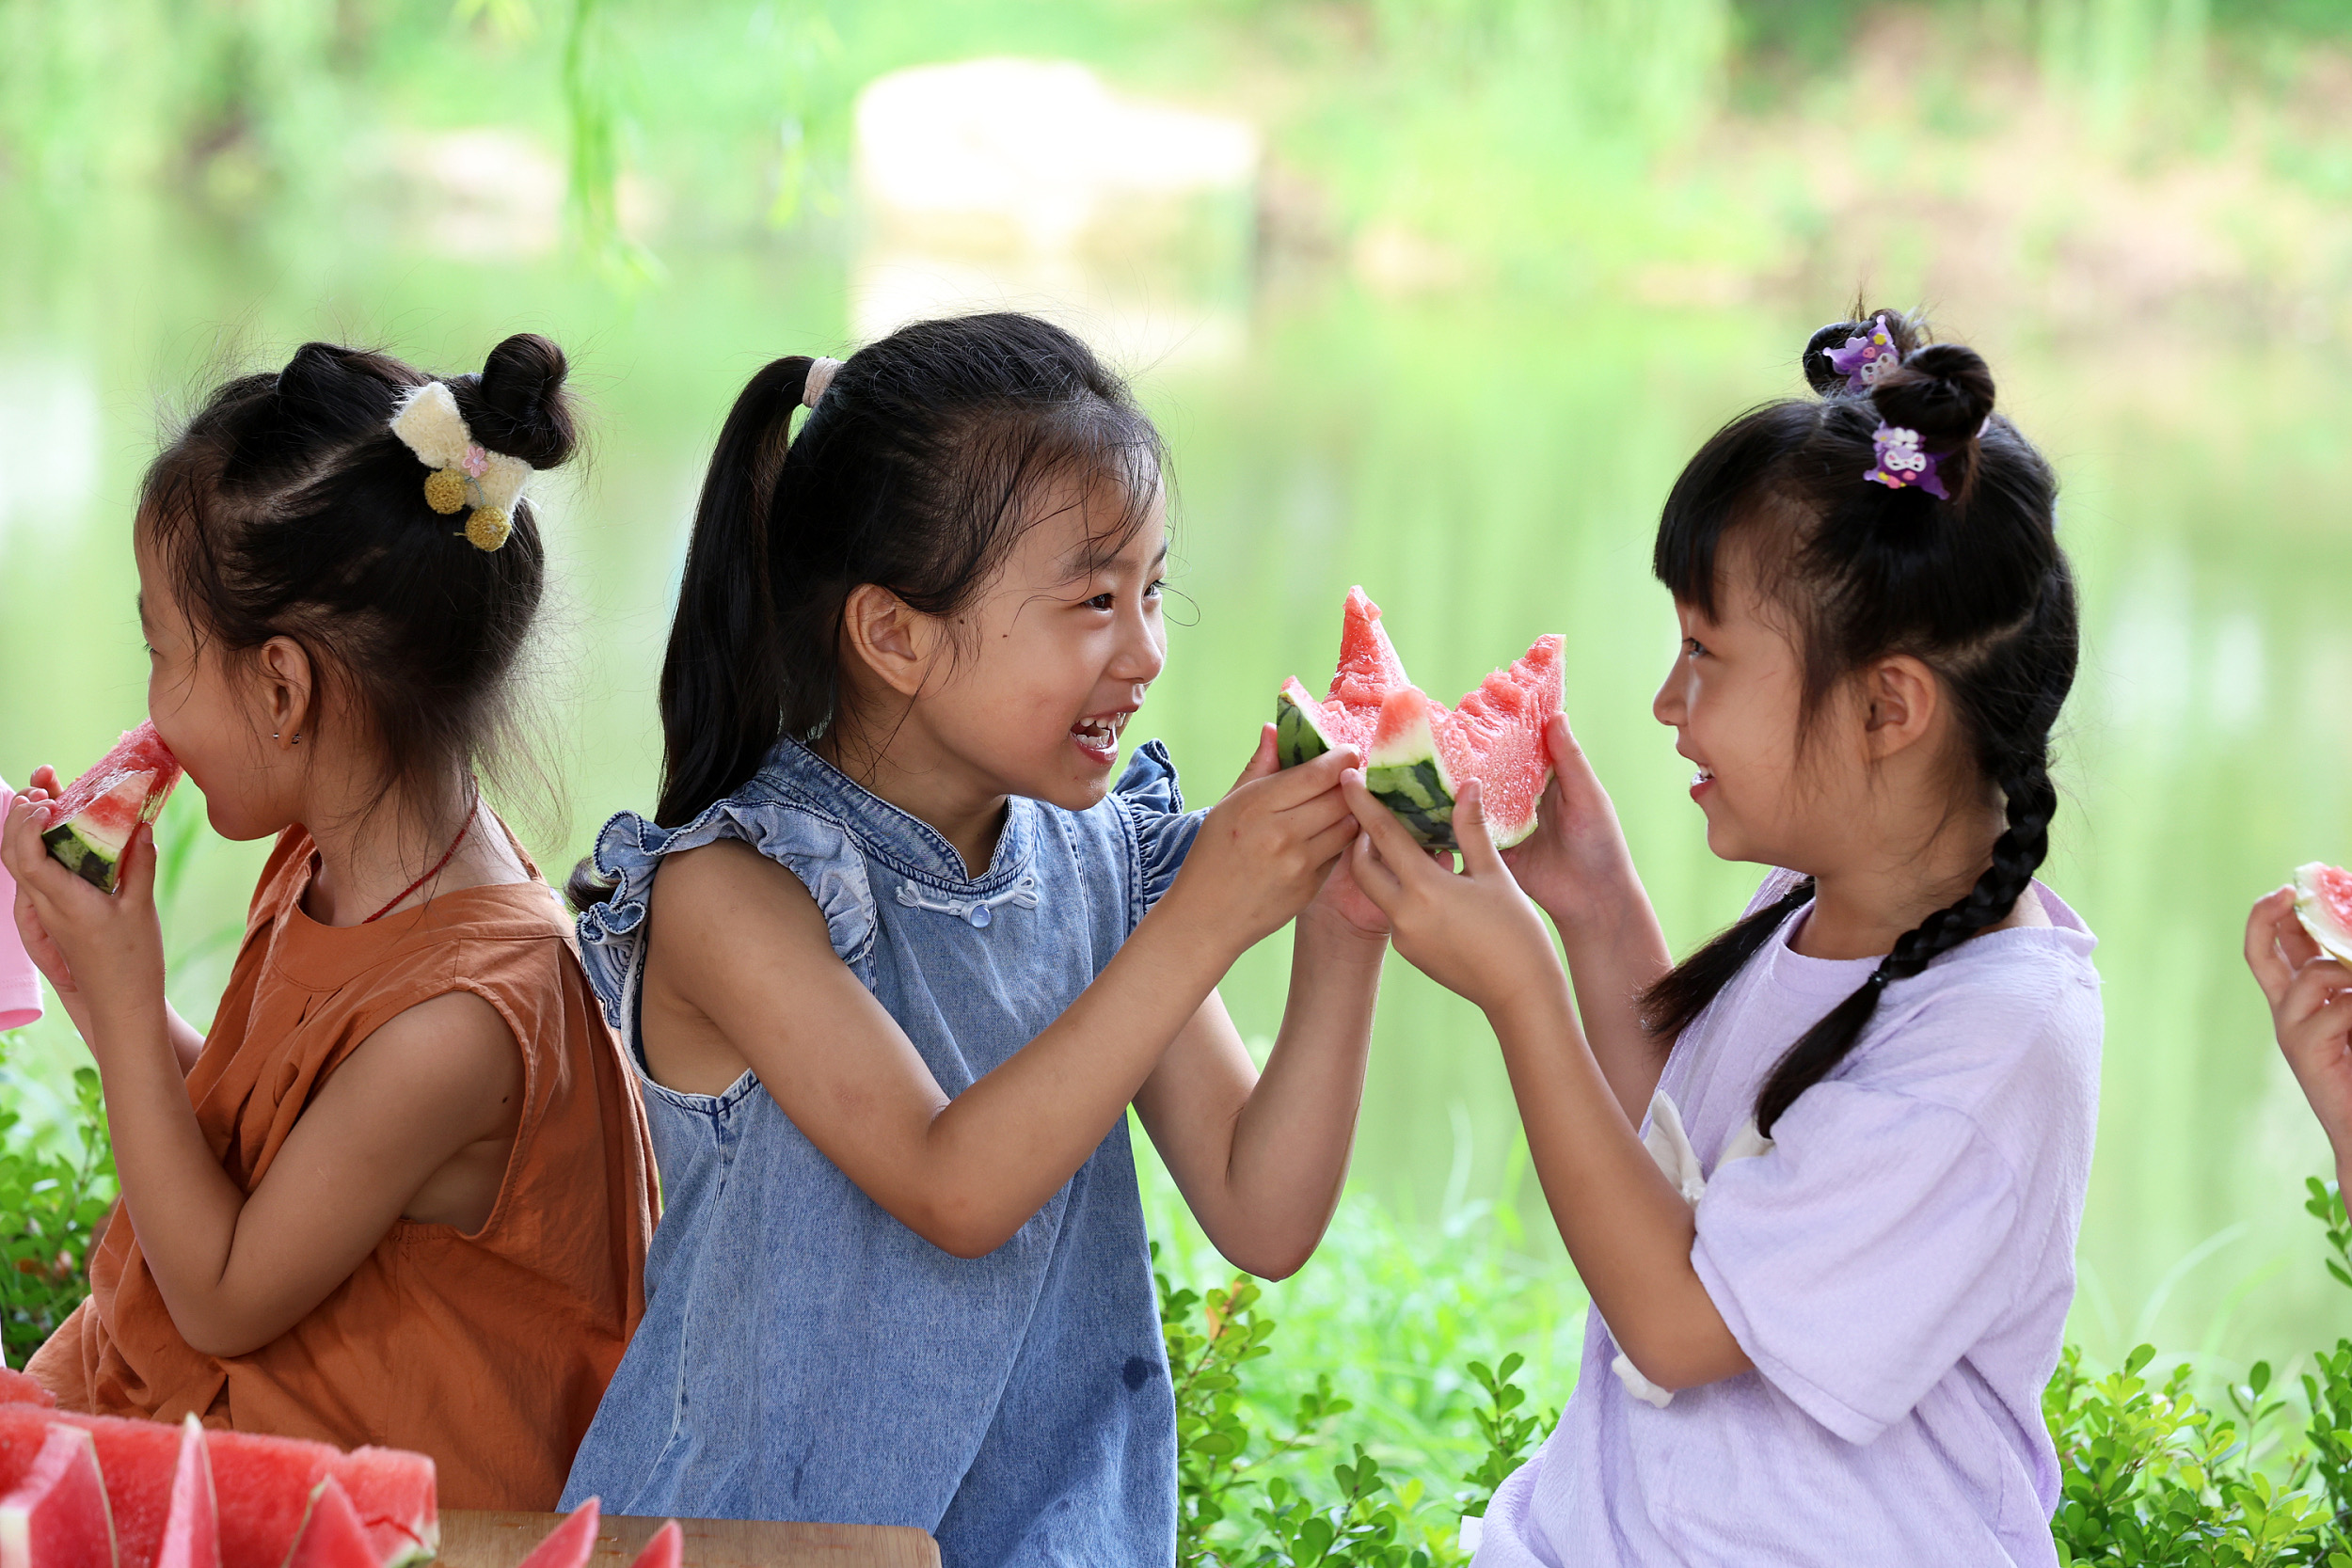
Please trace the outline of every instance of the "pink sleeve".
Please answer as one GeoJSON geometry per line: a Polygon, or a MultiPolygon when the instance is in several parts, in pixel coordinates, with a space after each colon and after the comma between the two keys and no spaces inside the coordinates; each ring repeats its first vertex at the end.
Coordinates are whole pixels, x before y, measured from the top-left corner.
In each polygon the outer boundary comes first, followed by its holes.
{"type": "MultiPolygon", "coordinates": [[[[15,884],[4,866],[0,868],[0,1030],[19,1028],[37,1021],[42,1014],[39,977],[24,949],[13,915],[15,884]]],[[[4,816],[14,799],[13,791],[0,781],[0,816],[4,816]]]]}

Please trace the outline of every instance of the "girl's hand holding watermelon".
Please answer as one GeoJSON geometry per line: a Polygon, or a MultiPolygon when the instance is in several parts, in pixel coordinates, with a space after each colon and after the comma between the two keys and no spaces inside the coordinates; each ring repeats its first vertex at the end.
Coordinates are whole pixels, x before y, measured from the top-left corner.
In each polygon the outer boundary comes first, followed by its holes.
{"type": "Polygon", "coordinates": [[[2257,901],[2250,911],[2246,936],[2246,958],[2270,1006],[2276,1040],[2334,1149],[2339,1185],[2352,1191],[2352,969],[2320,946],[2296,914],[2296,889],[2284,886],[2257,901]]]}
{"type": "Polygon", "coordinates": [[[167,1042],[173,1034],[164,998],[164,956],[154,899],[155,855],[151,826],[138,826],[124,851],[119,887],[113,895],[103,892],[52,858],[41,840],[56,778],[44,767],[33,776],[42,783],[18,796],[0,836],[0,857],[17,882],[16,919],[25,945],[95,1053],[101,1034],[120,1038],[153,1022],[167,1042]]]}
{"type": "Polygon", "coordinates": [[[1670,951],[1632,861],[1613,803],[1563,716],[1552,717],[1544,735],[1552,766],[1534,833],[1502,855],[1520,888],[1551,918],[1566,951],[1580,1011],[1594,1052],[1629,1119],[1638,1126],[1658,1076],[1655,1045],[1642,1026],[1634,999],[1673,966],[1670,951]]]}

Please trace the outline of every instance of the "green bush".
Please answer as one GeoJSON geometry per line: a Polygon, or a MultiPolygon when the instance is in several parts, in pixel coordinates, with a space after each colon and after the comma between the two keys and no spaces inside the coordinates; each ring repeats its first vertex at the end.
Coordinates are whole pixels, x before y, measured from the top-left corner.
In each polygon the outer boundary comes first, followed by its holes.
{"type": "MultiPolygon", "coordinates": [[[[77,1137],[74,1153],[51,1152],[24,1126],[14,1095],[0,1095],[0,1346],[9,1366],[20,1367],[87,1294],[87,1253],[109,1213],[116,1193],[114,1161],[101,1104],[98,1074],[85,1066],[72,1074],[77,1137]]],[[[20,1042],[17,1033],[0,1034],[0,1066],[5,1066],[20,1042]]]]}

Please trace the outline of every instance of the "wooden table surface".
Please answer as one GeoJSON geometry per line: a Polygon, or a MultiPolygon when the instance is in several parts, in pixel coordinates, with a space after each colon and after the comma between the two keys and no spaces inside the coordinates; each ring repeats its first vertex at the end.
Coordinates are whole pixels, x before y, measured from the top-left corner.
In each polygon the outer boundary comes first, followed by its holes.
{"type": "MultiPolygon", "coordinates": [[[[940,1568],[936,1544],[927,1533],[913,1528],[718,1520],[682,1520],[685,1568],[940,1568]]],[[[437,1562],[446,1568],[514,1568],[562,1519],[557,1513],[450,1511],[440,1514],[441,1544],[437,1562]]],[[[606,1515],[591,1560],[591,1568],[626,1568],[664,1520],[606,1515]]]]}

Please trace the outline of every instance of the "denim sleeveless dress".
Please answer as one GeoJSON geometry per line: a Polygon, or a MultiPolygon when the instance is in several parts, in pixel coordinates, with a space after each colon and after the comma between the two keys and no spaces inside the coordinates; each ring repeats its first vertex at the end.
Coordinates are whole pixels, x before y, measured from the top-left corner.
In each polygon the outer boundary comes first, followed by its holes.
{"type": "MultiPolygon", "coordinates": [[[[803,1136],[750,1071],[720,1095],[682,1094],[643,1078],[665,1204],[645,1267],[646,1311],[578,1453],[561,1506],[596,1496],[615,1513],[913,1525],[935,1533],[947,1568],[1005,1564],[1152,1565],[1172,1560],[1176,1500],[1174,1410],[1127,1127],[1123,1117],[1071,1180],[1002,1246],[980,1259],[960,1259],[924,1241],[871,1200],[803,1136]]],[[[958,1094],[1050,1025],[1089,984],[1173,878],[1198,830],[1160,742],[1139,748],[1108,799],[1082,813],[1014,797],[991,866],[976,881],[941,834],[862,788],[800,743],[784,740],[743,788],[673,832],[624,812],[599,833],[595,862],[618,889],[579,922],[585,968],[644,1078],[638,1009],[649,890],[661,856],[724,838],[741,839],[799,875],[820,906],[836,952],[893,1016],[948,1095],[958,1094]]]]}

